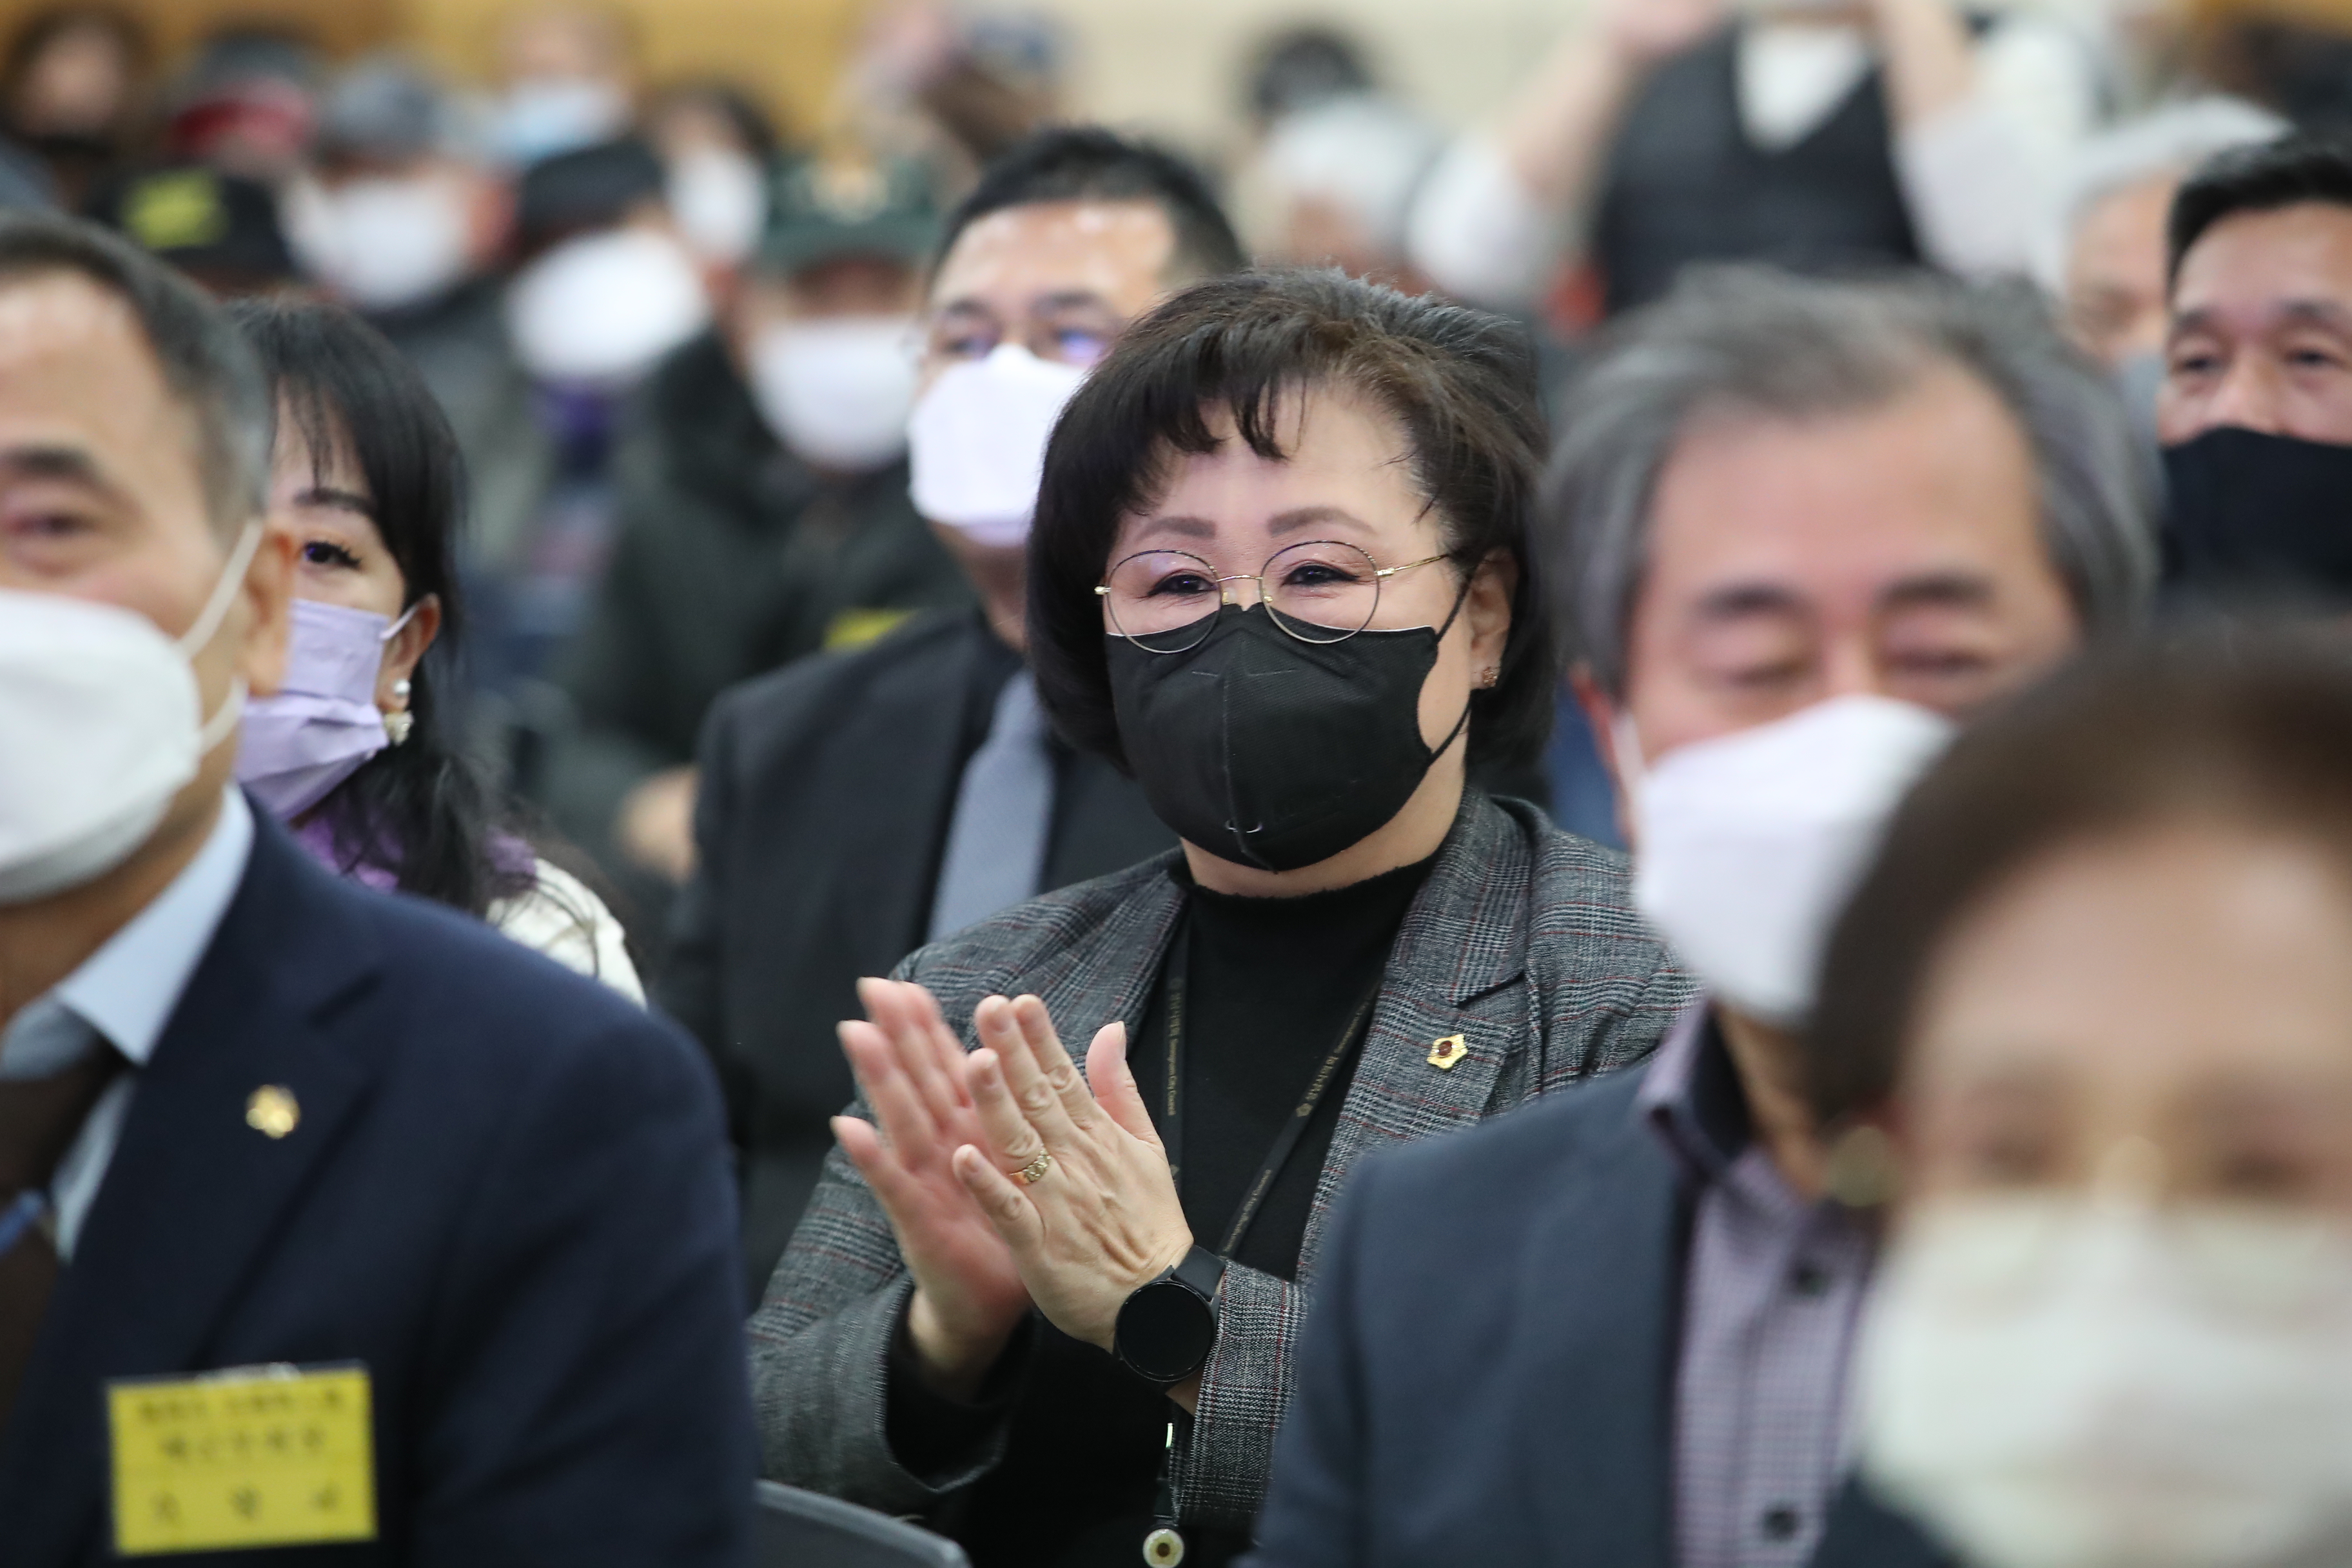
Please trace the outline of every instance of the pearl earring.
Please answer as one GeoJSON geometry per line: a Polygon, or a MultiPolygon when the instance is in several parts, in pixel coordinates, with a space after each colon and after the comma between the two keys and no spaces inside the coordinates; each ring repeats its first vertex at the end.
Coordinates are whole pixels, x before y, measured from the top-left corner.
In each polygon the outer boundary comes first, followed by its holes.
{"type": "MultiPolygon", "coordinates": [[[[402,745],[409,739],[415,726],[415,716],[404,708],[388,712],[383,716],[383,723],[390,743],[394,746],[402,745]]],[[[412,683],[405,679],[395,682],[394,689],[394,696],[404,703],[412,692],[412,683]]]]}

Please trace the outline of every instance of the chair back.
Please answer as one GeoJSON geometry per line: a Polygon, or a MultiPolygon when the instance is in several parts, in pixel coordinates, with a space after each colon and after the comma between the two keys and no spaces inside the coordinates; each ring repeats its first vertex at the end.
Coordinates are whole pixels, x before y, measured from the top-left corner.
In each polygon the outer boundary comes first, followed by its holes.
{"type": "Polygon", "coordinates": [[[833,1498],[769,1481],[758,1482],[758,1568],[970,1568],[964,1552],[953,1542],[884,1514],[833,1498]]]}

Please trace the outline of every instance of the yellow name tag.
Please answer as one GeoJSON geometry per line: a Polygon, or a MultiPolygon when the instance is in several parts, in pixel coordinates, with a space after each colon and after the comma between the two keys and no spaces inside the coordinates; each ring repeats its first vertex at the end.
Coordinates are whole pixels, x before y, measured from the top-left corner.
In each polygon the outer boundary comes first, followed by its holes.
{"type": "Polygon", "coordinates": [[[373,1540],[376,1533],[369,1374],[357,1364],[307,1371],[282,1365],[237,1369],[189,1379],[125,1381],[109,1384],[116,1549],[121,1555],[373,1540]]]}

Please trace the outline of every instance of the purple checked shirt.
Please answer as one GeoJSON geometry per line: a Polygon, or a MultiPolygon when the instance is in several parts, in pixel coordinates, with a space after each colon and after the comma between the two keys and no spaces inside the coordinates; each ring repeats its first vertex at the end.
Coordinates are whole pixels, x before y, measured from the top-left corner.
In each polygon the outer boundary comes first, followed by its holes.
{"type": "Polygon", "coordinates": [[[1709,1007],[1686,1012],[1645,1071],[1638,1108],[1683,1168],[1693,1196],[1675,1392],[1673,1504],[1677,1568],[1803,1568],[1820,1541],[1825,1513],[1847,1468],[1845,1424],[1848,1363],[1874,1246],[1867,1226],[1833,1201],[1807,1202],[1790,1189],[1764,1147],[1751,1139],[1746,1100],[1709,1007]]]}

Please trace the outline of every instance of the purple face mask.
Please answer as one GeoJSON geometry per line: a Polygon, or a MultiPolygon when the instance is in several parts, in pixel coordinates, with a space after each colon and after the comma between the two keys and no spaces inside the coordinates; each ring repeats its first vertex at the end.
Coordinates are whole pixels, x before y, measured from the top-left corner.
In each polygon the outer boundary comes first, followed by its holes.
{"type": "Polygon", "coordinates": [[[415,607],[397,621],[374,614],[299,598],[294,600],[286,676],[277,694],[249,700],[244,714],[236,778],[280,821],[290,821],[316,805],[390,742],[374,698],[383,645],[407,622],[415,607]]]}

